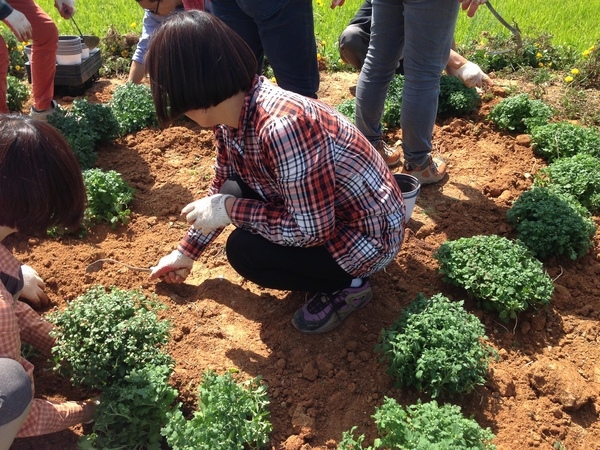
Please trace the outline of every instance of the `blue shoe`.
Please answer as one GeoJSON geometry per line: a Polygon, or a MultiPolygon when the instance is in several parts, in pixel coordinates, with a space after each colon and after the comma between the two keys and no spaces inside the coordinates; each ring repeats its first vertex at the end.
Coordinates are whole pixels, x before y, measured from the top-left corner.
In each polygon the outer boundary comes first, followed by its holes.
{"type": "Polygon", "coordinates": [[[344,319],[351,313],[365,306],[372,298],[372,291],[369,280],[365,280],[360,287],[353,288],[351,287],[331,293],[318,293],[309,298],[301,308],[297,310],[292,319],[292,323],[296,329],[304,333],[315,334],[324,333],[332,330],[341,324],[344,319]]]}

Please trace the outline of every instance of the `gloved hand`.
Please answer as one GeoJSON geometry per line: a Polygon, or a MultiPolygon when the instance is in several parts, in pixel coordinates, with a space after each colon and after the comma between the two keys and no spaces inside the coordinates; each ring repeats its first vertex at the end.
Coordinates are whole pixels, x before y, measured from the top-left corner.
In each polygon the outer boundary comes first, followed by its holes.
{"type": "Polygon", "coordinates": [[[203,234],[208,234],[214,230],[226,226],[232,222],[228,215],[225,206],[225,201],[229,198],[236,198],[231,195],[225,194],[216,194],[196,201],[189,204],[182,209],[181,216],[185,215],[187,222],[195,229],[199,231],[203,234]]]}
{"type": "Polygon", "coordinates": [[[47,305],[49,301],[49,297],[44,292],[45,284],[44,282],[35,269],[27,265],[22,265],[21,267],[24,284],[24,286],[20,294],[20,299],[25,300],[34,308],[38,308],[47,305]]]}
{"type": "Polygon", "coordinates": [[[477,64],[468,61],[458,69],[446,69],[449,75],[458,77],[467,88],[478,87],[482,87],[484,84],[490,86],[494,84],[487,74],[485,74],[477,64]]]}
{"type": "Polygon", "coordinates": [[[75,13],[74,0],[55,0],[55,6],[58,10],[61,16],[65,19],[70,19],[75,13]]]}
{"type": "Polygon", "coordinates": [[[466,10],[469,9],[467,13],[468,17],[473,17],[479,6],[480,5],[487,2],[487,0],[459,0],[459,1],[462,5],[462,10],[466,10]]]}
{"type": "Polygon", "coordinates": [[[331,3],[330,7],[331,9],[335,9],[335,7],[340,7],[344,5],[345,1],[346,0],[332,0],[331,3]]]}
{"type": "Polygon", "coordinates": [[[12,29],[15,35],[20,42],[26,42],[30,40],[32,36],[32,27],[30,23],[23,13],[14,9],[3,21],[12,29]]]}
{"type": "Polygon", "coordinates": [[[150,279],[160,278],[167,283],[179,283],[184,281],[189,274],[194,262],[194,260],[188,257],[178,250],[174,250],[169,254],[161,258],[157,265],[151,268],[150,279]]]}

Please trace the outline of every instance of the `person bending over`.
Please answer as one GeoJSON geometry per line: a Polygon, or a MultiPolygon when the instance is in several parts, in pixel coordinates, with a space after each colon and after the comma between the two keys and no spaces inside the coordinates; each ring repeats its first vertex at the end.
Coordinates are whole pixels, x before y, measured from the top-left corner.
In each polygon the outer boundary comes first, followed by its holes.
{"type": "MultiPolygon", "coordinates": [[[[0,229],[0,241],[16,232],[31,235],[45,234],[48,228],[59,225],[69,228],[76,228],[83,217],[86,201],[86,192],[79,164],[62,135],[46,122],[19,115],[0,115],[0,229]]],[[[45,321],[27,304],[20,300],[24,297],[33,302],[48,301],[42,293],[43,283],[33,268],[21,264],[1,242],[0,243],[0,450],[8,450],[15,437],[37,436],[63,430],[80,423],[92,421],[96,405],[96,400],[56,402],[34,397],[34,366],[21,355],[21,342],[27,342],[48,356],[54,343],[50,333],[53,325],[45,321]]]]}
{"type": "Polygon", "coordinates": [[[285,90],[256,75],[257,62],[251,49],[235,32],[215,16],[199,11],[186,11],[172,16],[163,23],[151,40],[146,60],[150,84],[159,122],[165,126],[185,115],[202,127],[213,127],[216,143],[215,174],[206,196],[185,206],[181,212],[191,226],[174,251],[161,258],[149,276],[172,284],[184,281],[195,261],[228,223],[236,226],[225,243],[228,262],[243,277],[265,288],[308,292],[305,304],[293,314],[292,323],[300,331],[306,333],[324,333],[338,326],[347,315],[365,306],[372,298],[370,276],[388,265],[398,253],[403,238],[405,206],[397,184],[382,158],[353,124],[333,108],[320,102],[285,90]]]}

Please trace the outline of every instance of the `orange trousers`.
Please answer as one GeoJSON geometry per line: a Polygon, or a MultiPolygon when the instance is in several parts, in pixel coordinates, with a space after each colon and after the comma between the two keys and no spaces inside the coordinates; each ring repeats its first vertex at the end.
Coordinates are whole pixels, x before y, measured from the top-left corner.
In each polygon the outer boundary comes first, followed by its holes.
{"type": "MultiPolygon", "coordinates": [[[[56,71],[56,57],[58,45],[58,30],[56,25],[46,12],[32,0],[10,0],[10,5],[26,16],[32,27],[31,78],[33,97],[33,104],[36,109],[41,110],[49,109],[54,95],[54,79],[56,71]]],[[[9,64],[9,56],[4,39],[0,36],[0,114],[9,112],[6,104],[7,82],[7,76],[9,64]]]]}

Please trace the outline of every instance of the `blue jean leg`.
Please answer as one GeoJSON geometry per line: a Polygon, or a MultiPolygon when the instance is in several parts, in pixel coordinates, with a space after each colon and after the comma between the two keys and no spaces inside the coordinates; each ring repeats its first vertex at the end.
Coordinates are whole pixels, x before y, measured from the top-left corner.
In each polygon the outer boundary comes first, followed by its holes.
{"type": "Polygon", "coordinates": [[[403,2],[396,0],[373,0],[371,35],[367,54],[357,82],[356,93],[356,124],[359,130],[374,144],[382,138],[382,130],[381,121],[385,100],[390,83],[394,76],[403,49],[404,39],[403,2]]]}
{"type": "Polygon", "coordinates": [[[405,81],[403,90],[401,123],[405,161],[417,165],[424,163],[432,149],[432,135],[437,113],[440,85],[440,75],[446,65],[451,47],[459,6],[458,1],[446,0],[404,0],[405,32],[404,59],[405,81]]]}
{"type": "Polygon", "coordinates": [[[264,54],[273,68],[279,87],[310,97],[316,98],[316,93],[319,87],[319,78],[312,4],[312,0],[212,0],[213,13],[238,33],[250,46],[261,63],[264,54]]]}
{"type": "Polygon", "coordinates": [[[437,111],[440,75],[447,62],[459,7],[458,1],[443,0],[373,0],[372,34],[367,56],[357,84],[356,97],[356,125],[373,144],[382,138],[381,119],[388,88],[400,57],[404,56],[405,83],[403,92],[402,115],[401,119],[405,160],[415,164],[421,164],[431,152],[431,139],[437,111]]]}

